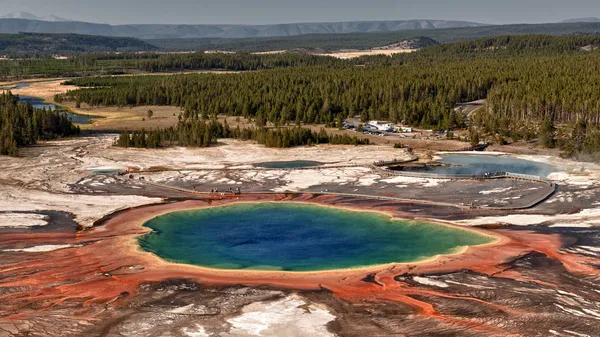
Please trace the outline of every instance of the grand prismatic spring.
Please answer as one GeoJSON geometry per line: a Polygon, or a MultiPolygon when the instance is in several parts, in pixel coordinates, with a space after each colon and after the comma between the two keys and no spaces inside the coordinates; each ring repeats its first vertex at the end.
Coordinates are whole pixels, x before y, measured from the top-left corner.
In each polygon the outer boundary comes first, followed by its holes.
{"type": "Polygon", "coordinates": [[[348,211],[333,208],[298,204],[250,203],[203,209],[174,212],[154,218],[145,224],[154,231],[140,238],[140,244],[144,249],[170,261],[219,269],[236,269],[302,271],[315,271],[353,268],[393,263],[412,262],[444,254],[458,252],[462,247],[490,243],[493,239],[479,233],[427,222],[395,220],[381,213],[348,211]]]}

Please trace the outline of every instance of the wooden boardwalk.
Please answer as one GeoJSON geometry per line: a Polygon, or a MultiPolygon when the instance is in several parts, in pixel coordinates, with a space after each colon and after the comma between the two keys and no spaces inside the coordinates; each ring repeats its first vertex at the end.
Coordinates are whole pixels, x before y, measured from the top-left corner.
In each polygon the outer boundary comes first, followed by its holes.
{"type": "MultiPolygon", "coordinates": [[[[305,192],[301,191],[265,192],[249,192],[238,194],[227,192],[202,192],[194,190],[146,181],[149,185],[160,188],[193,195],[223,197],[231,197],[245,195],[268,194],[297,194],[301,193],[317,195],[325,195],[395,201],[403,203],[408,203],[467,209],[510,210],[520,210],[533,208],[546,200],[556,193],[558,186],[554,183],[537,176],[511,173],[507,172],[500,172],[478,175],[460,175],[434,174],[417,172],[393,171],[382,167],[407,163],[417,161],[419,158],[414,157],[406,160],[401,160],[381,161],[372,164],[372,169],[384,177],[402,176],[409,177],[431,179],[462,180],[480,180],[507,179],[525,181],[543,184],[549,187],[545,193],[539,197],[524,205],[518,206],[477,206],[425,200],[411,199],[370,194],[331,192],[305,192]]],[[[365,167],[364,165],[356,165],[318,166],[299,168],[286,168],[280,169],[258,168],[231,169],[227,168],[213,169],[204,169],[202,170],[217,171],[268,170],[282,170],[286,171],[299,170],[315,170],[331,168],[342,168],[365,167]]]]}
{"type": "Polygon", "coordinates": [[[227,192],[204,192],[193,190],[146,181],[147,184],[155,187],[193,195],[204,196],[211,196],[224,198],[227,197],[234,197],[248,195],[267,195],[271,194],[275,195],[286,194],[301,194],[324,195],[347,197],[362,198],[380,200],[396,201],[402,203],[407,203],[438,206],[465,209],[477,209],[500,210],[516,210],[529,209],[536,206],[547,199],[556,192],[556,185],[554,184],[553,188],[542,196],[525,205],[519,206],[506,206],[500,207],[480,206],[476,206],[443,202],[404,198],[367,194],[351,193],[329,192],[292,191],[274,192],[247,192],[238,194],[227,192]]]}

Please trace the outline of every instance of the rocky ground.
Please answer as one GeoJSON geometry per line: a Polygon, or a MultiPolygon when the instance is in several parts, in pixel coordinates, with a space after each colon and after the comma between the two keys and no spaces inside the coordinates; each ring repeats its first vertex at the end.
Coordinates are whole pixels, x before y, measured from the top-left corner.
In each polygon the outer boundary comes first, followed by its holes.
{"type": "Polygon", "coordinates": [[[121,149],[112,147],[113,135],[99,135],[49,143],[24,149],[20,158],[0,157],[0,336],[396,336],[597,336],[600,329],[600,170],[596,165],[576,163],[551,157],[531,156],[525,158],[553,163],[559,169],[548,177],[559,185],[557,193],[534,209],[510,210],[471,209],[467,206],[517,207],[543,194],[547,185],[506,180],[485,182],[444,180],[386,176],[370,165],[379,159],[408,159],[409,154],[389,146],[322,146],[281,150],[235,141],[221,141],[218,147],[203,149],[176,148],[161,150],[121,149]],[[201,279],[151,275],[143,261],[120,263],[109,256],[123,253],[115,245],[120,242],[117,233],[101,234],[105,216],[133,207],[186,199],[208,200],[222,196],[202,194],[216,188],[224,192],[232,188],[247,192],[278,192],[283,195],[333,193],[361,196],[353,199],[339,197],[329,203],[396,211],[407,217],[437,219],[469,226],[484,226],[490,231],[508,235],[518,242],[506,247],[522,253],[490,265],[470,265],[453,270],[429,269],[410,266],[332,282],[328,279],[320,288],[300,289],[267,283],[260,285],[221,285],[201,279]],[[254,165],[264,162],[314,159],[323,165],[306,169],[264,169],[254,165]],[[121,169],[136,168],[134,175],[90,174],[91,169],[121,169]],[[98,294],[111,294],[112,299],[98,298],[98,294]],[[95,224],[100,226],[92,230],[80,231],[95,224]],[[546,242],[560,242],[557,247],[546,242]]]}

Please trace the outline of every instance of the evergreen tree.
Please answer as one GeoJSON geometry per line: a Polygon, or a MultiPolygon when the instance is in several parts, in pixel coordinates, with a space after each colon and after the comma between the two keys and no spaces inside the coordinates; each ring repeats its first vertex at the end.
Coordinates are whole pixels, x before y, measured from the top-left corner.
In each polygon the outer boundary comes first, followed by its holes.
{"type": "Polygon", "coordinates": [[[540,128],[539,135],[540,144],[545,147],[549,148],[553,148],[556,144],[555,133],[555,127],[553,122],[551,118],[547,117],[542,121],[540,128]]]}
{"type": "Polygon", "coordinates": [[[79,133],[79,128],[73,125],[67,115],[63,113],[55,111],[40,109],[34,109],[30,103],[24,104],[18,103],[18,96],[13,96],[11,92],[0,94],[0,154],[14,156],[18,155],[18,147],[32,145],[41,140],[50,140],[62,137],[68,137],[79,133]]]}

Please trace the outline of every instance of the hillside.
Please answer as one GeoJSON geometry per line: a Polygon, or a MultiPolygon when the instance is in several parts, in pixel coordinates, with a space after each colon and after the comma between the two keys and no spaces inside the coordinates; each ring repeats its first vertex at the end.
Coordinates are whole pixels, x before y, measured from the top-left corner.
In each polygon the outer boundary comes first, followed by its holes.
{"type": "Polygon", "coordinates": [[[380,50],[403,49],[420,49],[439,44],[440,43],[430,38],[424,37],[420,37],[412,39],[399,41],[399,42],[383,46],[378,46],[371,49],[375,50],[380,50]]]}
{"type": "Polygon", "coordinates": [[[20,34],[0,34],[0,53],[7,56],[16,57],[23,56],[66,55],[85,52],[114,52],[137,51],[150,51],[158,49],[149,43],[133,38],[94,36],[71,34],[40,34],[22,33],[20,34]]]}
{"type": "Polygon", "coordinates": [[[368,21],[362,22],[306,23],[298,23],[263,25],[194,25],[160,24],[114,25],[80,22],[52,22],[48,21],[6,18],[0,20],[0,33],[16,34],[20,32],[43,33],[71,33],[91,35],[130,37],[149,39],[200,38],[241,38],[260,37],[293,36],[308,34],[332,34],[386,32],[409,30],[440,29],[462,27],[478,27],[483,25],[477,23],[457,21],[435,20],[368,21]]]}
{"type": "MultiPolygon", "coordinates": [[[[441,61],[467,59],[502,59],[525,56],[568,55],[576,54],[598,56],[596,50],[600,49],[600,36],[575,36],[520,35],[497,37],[437,45],[437,41],[426,38],[418,38],[378,44],[374,49],[384,50],[388,49],[423,48],[416,53],[397,54],[391,57],[367,56],[352,60],[340,60],[326,56],[306,55],[313,53],[322,54],[323,50],[303,48],[289,49],[289,53],[259,54],[235,53],[152,53],[90,53],[74,55],[67,60],[46,58],[38,59],[6,60],[0,63],[0,79],[37,77],[107,75],[128,73],[209,70],[219,69],[236,71],[318,66],[333,67],[348,65],[373,65],[400,66],[409,62],[441,61]]],[[[114,38],[99,38],[119,41],[124,39],[114,38]]],[[[33,34],[20,34],[25,37],[33,34]]],[[[99,37],[82,37],[89,39],[99,37]]],[[[13,37],[19,35],[7,35],[13,37]]]]}
{"type": "Polygon", "coordinates": [[[64,18],[53,15],[43,16],[45,17],[40,17],[30,13],[21,11],[16,11],[18,12],[12,12],[5,15],[0,16],[0,19],[24,19],[28,20],[47,21],[54,22],[73,21],[64,18]]]}
{"type": "Polygon", "coordinates": [[[596,22],[594,23],[600,22],[600,18],[594,17],[587,17],[585,18],[575,18],[562,21],[562,23],[571,23],[586,22],[590,23],[591,22],[596,22]]]}
{"type": "Polygon", "coordinates": [[[522,55],[556,55],[588,52],[600,49],[600,35],[578,36],[525,35],[523,36],[500,36],[460,42],[434,45],[423,49],[419,52],[419,57],[426,56],[431,58],[467,57],[471,58],[479,56],[492,56],[496,58],[506,56],[512,57],[522,55]]]}
{"type": "Polygon", "coordinates": [[[425,30],[421,29],[392,32],[333,34],[315,34],[281,37],[235,39],[213,38],[179,39],[154,39],[146,41],[156,46],[168,50],[202,51],[207,50],[240,51],[250,52],[276,50],[289,50],[303,48],[331,51],[343,49],[367,49],[394,44],[400,41],[426,37],[441,43],[463,41],[490,37],[510,35],[528,35],[535,34],[559,36],[566,35],[595,35],[600,33],[600,23],[555,23],[551,24],[526,24],[434,29],[425,30]]]}

